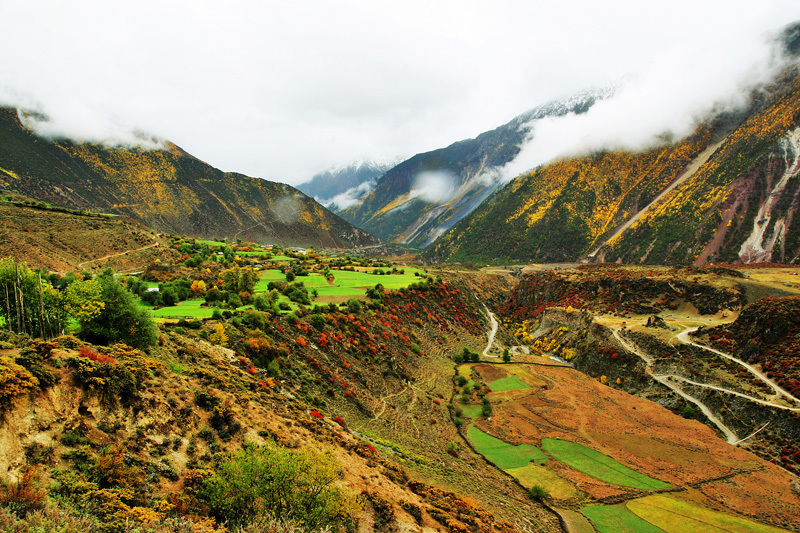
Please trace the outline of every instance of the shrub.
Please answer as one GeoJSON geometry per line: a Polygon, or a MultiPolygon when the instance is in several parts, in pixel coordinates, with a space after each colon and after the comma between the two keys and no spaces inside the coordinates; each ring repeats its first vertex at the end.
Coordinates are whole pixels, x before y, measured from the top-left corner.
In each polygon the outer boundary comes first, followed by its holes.
{"type": "Polygon", "coordinates": [[[260,447],[248,446],[242,451],[228,455],[217,467],[214,475],[204,480],[198,495],[208,502],[212,514],[218,519],[234,526],[245,526],[252,523],[259,517],[268,516],[295,521],[307,530],[327,525],[344,525],[351,523],[360,510],[360,504],[333,484],[341,475],[341,470],[332,457],[309,449],[291,451],[273,444],[260,447]]]}
{"type": "Polygon", "coordinates": [[[541,500],[542,499],[546,499],[550,498],[550,495],[546,488],[540,485],[534,485],[528,492],[529,496],[533,499],[541,500]]]}
{"type": "Polygon", "coordinates": [[[158,340],[158,330],[148,312],[137,303],[130,292],[111,276],[104,275],[97,278],[102,289],[101,299],[105,306],[96,314],[80,318],[80,336],[85,339],[95,344],[111,344],[117,342],[121,342],[136,348],[143,349],[155,345],[158,340]]]}
{"type": "Polygon", "coordinates": [[[20,516],[24,515],[33,510],[44,508],[46,492],[39,488],[36,479],[36,473],[37,469],[35,467],[24,470],[19,480],[15,483],[10,483],[0,480],[0,506],[5,507],[20,516]]]}

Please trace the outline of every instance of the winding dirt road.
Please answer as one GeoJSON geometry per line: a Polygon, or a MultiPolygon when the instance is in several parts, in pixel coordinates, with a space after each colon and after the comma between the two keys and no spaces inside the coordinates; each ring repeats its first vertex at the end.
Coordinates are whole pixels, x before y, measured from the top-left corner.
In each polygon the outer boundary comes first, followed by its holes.
{"type": "MultiPolygon", "coordinates": [[[[762,373],[752,366],[737,358],[731,355],[715,349],[697,343],[689,339],[688,335],[699,328],[688,328],[676,336],[679,341],[711,352],[730,360],[742,366],[763,382],[772,388],[775,391],[774,400],[782,396],[791,401],[800,404],[800,400],[789,393],[775,383],[762,373]]],[[[776,407],[781,407],[774,404],[767,404],[776,407]]]]}
{"type": "Polygon", "coordinates": [[[670,381],[668,376],[652,374],[652,360],[649,355],[639,349],[635,346],[624,339],[621,334],[622,328],[614,329],[613,335],[627,351],[633,353],[642,359],[646,364],[645,372],[655,380],[676,393],[687,401],[697,406],[700,410],[724,435],[728,443],[733,445],[740,441],[737,435],[718,418],[714,415],[708,407],[699,400],[688,394],[676,384],[670,381]]]}

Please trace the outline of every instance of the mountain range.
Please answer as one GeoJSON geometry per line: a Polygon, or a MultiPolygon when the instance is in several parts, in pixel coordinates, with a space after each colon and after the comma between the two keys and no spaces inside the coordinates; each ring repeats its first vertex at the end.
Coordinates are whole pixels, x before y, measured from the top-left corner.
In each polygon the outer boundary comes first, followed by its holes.
{"type": "Polygon", "coordinates": [[[343,218],[387,241],[424,247],[471,212],[492,193],[503,185],[503,181],[494,171],[513,160],[519,152],[521,143],[530,136],[532,124],[541,119],[585,112],[598,100],[609,96],[614,90],[608,89],[587,91],[564,100],[550,102],[520,115],[502,126],[469,139],[456,142],[447,147],[416,155],[387,171],[380,179],[374,189],[358,203],[339,212],[343,218]]]}
{"type": "Polygon", "coordinates": [[[297,189],[311,197],[334,212],[339,212],[357,203],[367,194],[373,190],[379,178],[394,165],[369,161],[362,161],[339,167],[335,167],[314,175],[309,181],[297,185],[297,189]]]}

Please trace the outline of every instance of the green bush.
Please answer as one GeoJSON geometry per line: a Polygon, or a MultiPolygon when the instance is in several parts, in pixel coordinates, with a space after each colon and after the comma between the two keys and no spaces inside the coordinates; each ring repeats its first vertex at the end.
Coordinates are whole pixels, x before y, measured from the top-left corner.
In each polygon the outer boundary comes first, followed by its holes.
{"type": "Polygon", "coordinates": [[[332,457],[309,449],[294,451],[270,444],[260,447],[246,446],[244,450],[227,456],[217,467],[214,475],[204,480],[198,495],[207,502],[213,515],[219,520],[234,526],[245,526],[263,515],[296,521],[306,531],[326,525],[345,525],[351,523],[360,510],[360,504],[334,485],[335,481],[341,477],[340,467],[332,457]]]}
{"type": "Polygon", "coordinates": [[[95,344],[111,344],[120,342],[139,349],[143,349],[155,345],[158,340],[158,329],[147,311],[136,302],[131,294],[118,282],[111,275],[104,275],[97,278],[102,288],[101,299],[105,306],[97,315],[80,319],[80,336],[85,339],[95,344]]]}

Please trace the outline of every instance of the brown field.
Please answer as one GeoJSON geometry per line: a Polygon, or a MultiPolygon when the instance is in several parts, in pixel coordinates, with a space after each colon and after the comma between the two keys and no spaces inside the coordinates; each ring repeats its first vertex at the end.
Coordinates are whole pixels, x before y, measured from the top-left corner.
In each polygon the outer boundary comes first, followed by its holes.
{"type": "MultiPolygon", "coordinates": [[[[722,440],[708,427],[696,421],[683,419],[657,404],[608,387],[575,370],[531,365],[480,365],[472,367],[487,381],[514,374],[530,385],[531,389],[488,394],[495,410],[490,422],[483,419],[476,422],[485,431],[512,444],[529,443],[540,447],[543,438],[556,438],[573,441],[603,453],[634,470],[677,487],[677,496],[714,510],[742,516],[792,530],[800,530],[799,498],[790,489],[790,473],[722,440]]],[[[636,491],[600,481],[556,461],[550,461],[547,466],[555,474],[572,484],[585,502],[611,496],[622,496],[636,491]]],[[[573,501],[571,492],[560,484],[553,487],[554,504],[558,508],[560,496],[573,501]]],[[[522,482],[546,481],[547,476],[540,472],[531,472],[518,476],[522,482]]]]}

